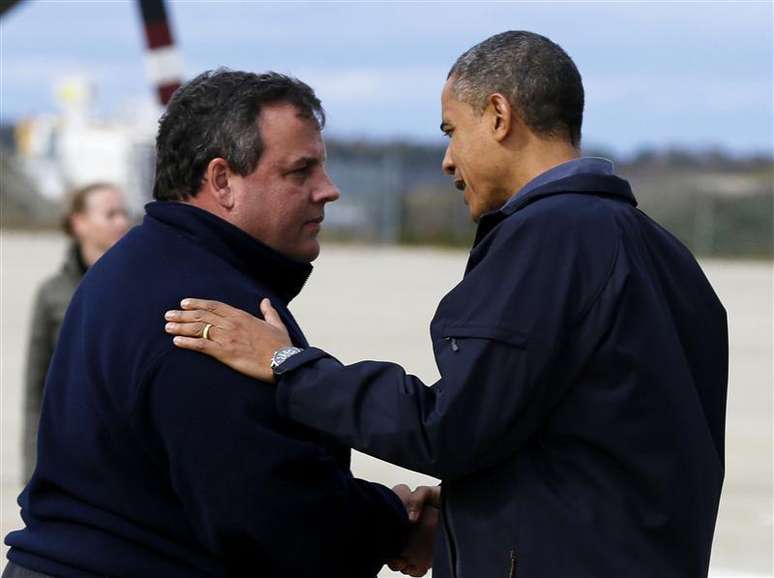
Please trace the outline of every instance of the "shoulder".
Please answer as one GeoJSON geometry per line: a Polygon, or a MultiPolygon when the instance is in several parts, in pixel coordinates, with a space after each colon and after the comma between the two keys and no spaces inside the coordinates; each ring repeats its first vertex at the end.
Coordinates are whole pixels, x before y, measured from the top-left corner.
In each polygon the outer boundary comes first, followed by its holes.
{"type": "Polygon", "coordinates": [[[313,441],[317,437],[302,427],[282,417],[276,410],[275,386],[248,377],[232,369],[213,358],[197,352],[172,347],[163,352],[153,360],[145,374],[137,394],[135,405],[144,405],[162,422],[184,424],[188,427],[200,427],[207,422],[217,422],[219,430],[226,431],[248,427],[262,429],[306,441],[313,441]]]}
{"type": "Polygon", "coordinates": [[[558,193],[537,200],[506,218],[506,229],[528,228],[535,232],[540,231],[547,235],[562,233],[564,239],[569,232],[594,238],[598,237],[615,238],[621,235],[615,214],[624,203],[600,196],[591,194],[567,193],[558,193]]]}
{"type": "Polygon", "coordinates": [[[78,284],[79,279],[72,279],[70,275],[60,271],[44,279],[37,289],[36,302],[41,306],[48,306],[62,302],[69,302],[78,284]]]}
{"type": "Polygon", "coordinates": [[[624,203],[595,195],[571,193],[561,193],[539,199],[509,215],[497,226],[483,243],[482,252],[506,256],[510,262],[515,259],[532,261],[537,260],[547,265],[574,260],[589,261],[595,271],[598,265],[605,271],[617,254],[622,234],[620,222],[616,212],[632,207],[621,207],[624,203]]]}
{"type": "Polygon", "coordinates": [[[609,279],[615,268],[620,250],[622,233],[615,214],[616,209],[607,199],[587,194],[563,193],[539,199],[509,215],[490,232],[472,252],[466,276],[467,283],[483,289],[489,300],[496,301],[494,295],[501,293],[509,299],[539,304],[571,303],[571,317],[586,309],[609,279]]]}
{"type": "Polygon", "coordinates": [[[149,361],[144,381],[175,389],[180,396],[190,396],[204,393],[208,397],[216,397],[227,396],[242,389],[246,392],[261,392],[274,395],[273,386],[259,382],[240,373],[211,357],[201,353],[175,347],[170,341],[168,346],[161,349],[155,357],[149,361]]]}

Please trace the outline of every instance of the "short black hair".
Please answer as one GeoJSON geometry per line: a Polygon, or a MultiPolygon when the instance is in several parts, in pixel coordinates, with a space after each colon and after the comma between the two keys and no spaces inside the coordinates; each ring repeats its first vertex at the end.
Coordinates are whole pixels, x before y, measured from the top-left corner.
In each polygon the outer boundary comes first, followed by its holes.
{"type": "Polygon", "coordinates": [[[485,109],[488,96],[496,92],[502,93],[519,113],[527,126],[539,135],[566,139],[575,147],[580,146],[584,103],[584,91],[581,76],[573,61],[561,47],[544,36],[526,31],[508,31],[493,36],[474,46],[459,57],[450,70],[448,78],[452,79],[452,88],[456,98],[471,105],[480,113],[485,109]]]}
{"type": "Polygon", "coordinates": [[[264,104],[289,103],[296,107],[300,116],[314,120],[321,130],[325,122],[325,114],[321,104],[311,87],[295,78],[274,72],[259,74],[220,68],[204,72],[178,89],[174,94],[159,122],[159,129],[156,141],[156,169],[153,196],[158,201],[184,200],[197,194],[207,167],[212,159],[220,157],[226,160],[233,171],[243,176],[253,172],[264,149],[257,120],[264,104]]]}

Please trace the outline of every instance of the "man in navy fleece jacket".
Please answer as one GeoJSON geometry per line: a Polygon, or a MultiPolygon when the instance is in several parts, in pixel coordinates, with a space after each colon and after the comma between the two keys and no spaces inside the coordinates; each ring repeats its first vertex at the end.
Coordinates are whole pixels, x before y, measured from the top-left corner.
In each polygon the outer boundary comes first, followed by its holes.
{"type": "Polygon", "coordinates": [[[402,554],[409,538],[407,516],[400,498],[388,488],[352,477],[348,449],[276,414],[273,386],[256,387],[254,381],[201,354],[176,349],[157,320],[185,294],[206,294],[256,314],[259,301],[267,296],[278,309],[296,346],[308,344],[286,306],[304,285],[319,251],[317,238],[326,205],[340,194],[325,172],[325,148],[320,134],[325,115],[311,88],[297,80],[274,73],[260,75],[220,70],[200,75],[177,92],[159,126],[155,203],[148,204],[145,220],[89,271],[71,302],[48,376],[39,435],[37,469],[19,500],[26,527],[7,536],[10,564],[2,576],[90,576],[183,578],[225,576],[368,578],[376,574],[384,561],[402,554]]]}

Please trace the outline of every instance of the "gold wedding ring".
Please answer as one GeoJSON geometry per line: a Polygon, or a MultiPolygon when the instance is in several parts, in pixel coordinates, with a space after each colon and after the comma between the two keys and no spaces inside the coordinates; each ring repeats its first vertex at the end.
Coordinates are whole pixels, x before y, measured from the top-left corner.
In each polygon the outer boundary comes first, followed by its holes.
{"type": "Polygon", "coordinates": [[[209,332],[213,325],[209,323],[206,323],[204,327],[202,334],[202,338],[205,339],[209,340],[209,332]]]}

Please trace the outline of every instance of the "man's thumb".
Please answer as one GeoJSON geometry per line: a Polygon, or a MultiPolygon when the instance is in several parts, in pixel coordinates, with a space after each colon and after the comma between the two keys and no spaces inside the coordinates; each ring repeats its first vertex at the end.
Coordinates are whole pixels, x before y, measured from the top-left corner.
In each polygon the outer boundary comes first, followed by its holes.
{"type": "Polygon", "coordinates": [[[265,321],[272,326],[285,330],[286,329],[279,315],[272,305],[268,298],[261,299],[260,308],[265,321]]]}

